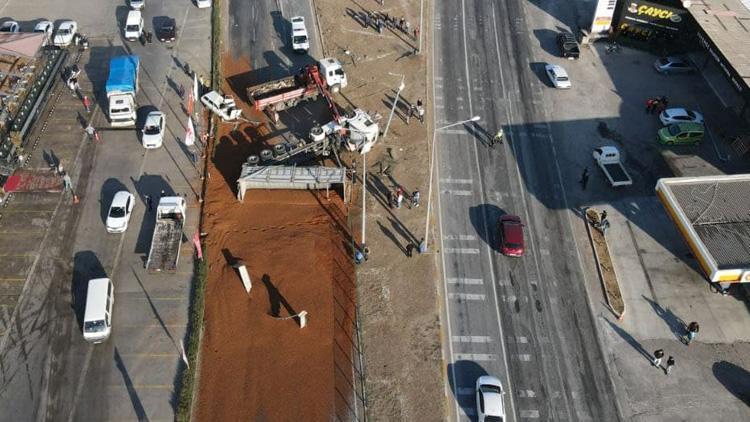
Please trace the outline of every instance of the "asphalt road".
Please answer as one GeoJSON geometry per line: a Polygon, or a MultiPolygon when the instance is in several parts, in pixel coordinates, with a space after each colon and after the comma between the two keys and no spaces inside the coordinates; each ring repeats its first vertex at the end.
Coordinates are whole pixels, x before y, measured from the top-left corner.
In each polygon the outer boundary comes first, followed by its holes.
{"type": "Polygon", "coordinates": [[[477,377],[486,373],[500,377],[504,385],[508,420],[619,420],[614,395],[603,363],[586,294],[579,256],[572,236],[566,196],[563,189],[554,144],[563,140],[552,138],[542,104],[542,86],[533,71],[530,33],[521,1],[491,2],[463,0],[458,3],[441,2],[436,5],[433,23],[434,114],[437,128],[479,115],[482,119],[476,124],[458,126],[436,131],[437,159],[436,188],[439,200],[440,248],[443,254],[446,321],[448,394],[454,398],[451,419],[464,419],[475,414],[474,384],[477,377]],[[497,252],[496,219],[504,213],[519,215],[526,224],[526,255],[522,258],[505,258],[497,252]],[[490,150],[485,144],[502,125],[507,137],[505,144],[490,150]]]}

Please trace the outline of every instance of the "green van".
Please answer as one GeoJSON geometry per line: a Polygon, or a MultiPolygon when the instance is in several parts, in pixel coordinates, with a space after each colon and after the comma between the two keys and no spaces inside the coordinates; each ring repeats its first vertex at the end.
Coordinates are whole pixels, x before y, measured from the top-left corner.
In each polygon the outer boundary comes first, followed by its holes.
{"type": "Polygon", "coordinates": [[[700,123],[694,123],[687,122],[672,124],[663,128],[658,131],[658,137],[659,143],[667,145],[696,145],[703,139],[705,131],[704,125],[700,123]]]}

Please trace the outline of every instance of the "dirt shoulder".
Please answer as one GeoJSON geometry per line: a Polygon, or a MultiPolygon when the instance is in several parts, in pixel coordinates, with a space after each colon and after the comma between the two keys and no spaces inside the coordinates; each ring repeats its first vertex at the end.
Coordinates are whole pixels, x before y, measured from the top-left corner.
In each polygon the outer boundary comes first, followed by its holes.
{"type": "MultiPolygon", "coordinates": [[[[444,420],[445,403],[441,346],[436,264],[437,256],[432,254],[407,256],[408,248],[424,237],[429,159],[427,119],[424,126],[415,118],[406,124],[407,109],[421,98],[428,104],[426,59],[428,55],[427,41],[423,39],[423,54],[413,54],[418,44],[413,32],[419,21],[420,2],[386,1],[384,7],[374,0],[355,2],[347,0],[313,0],[327,55],[339,57],[346,67],[350,85],[341,94],[356,107],[382,114],[381,132],[385,126],[402,74],[405,85],[386,138],[380,140],[368,157],[367,244],[372,251],[369,260],[357,269],[357,293],[366,372],[368,414],[372,420],[444,420]],[[362,12],[383,12],[410,21],[410,33],[389,27],[379,33],[374,26],[365,27],[362,12]],[[400,186],[409,194],[420,189],[423,207],[392,209],[388,206],[388,195],[400,186]],[[380,174],[381,165],[390,169],[388,173],[380,174]]],[[[351,221],[358,241],[361,222],[361,183],[355,186],[351,221]]],[[[429,2],[425,2],[424,16],[427,23],[429,2]]],[[[356,159],[361,176],[361,157],[347,157],[356,159]]]]}

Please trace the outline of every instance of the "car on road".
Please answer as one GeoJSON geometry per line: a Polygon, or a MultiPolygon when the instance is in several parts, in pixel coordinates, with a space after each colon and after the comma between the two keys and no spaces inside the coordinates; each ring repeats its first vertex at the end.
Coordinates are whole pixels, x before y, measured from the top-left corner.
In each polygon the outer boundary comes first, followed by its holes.
{"type": "Polygon", "coordinates": [[[53,39],[53,44],[58,47],[66,47],[72,43],[73,39],[77,32],[77,23],[72,20],[67,20],[60,23],[58,27],[57,31],[53,39]]]}
{"type": "Polygon", "coordinates": [[[163,113],[159,111],[152,111],[147,115],[142,133],[142,143],[144,148],[152,149],[161,147],[163,142],[163,135],[165,127],[165,117],[163,113]]]}
{"type": "Polygon", "coordinates": [[[654,67],[656,71],[665,75],[677,73],[689,73],[694,71],[693,65],[686,60],[682,58],[676,57],[664,57],[657,59],[654,63],[654,67]]]}
{"type": "Polygon", "coordinates": [[[561,57],[564,57],[570,59],[578,59],[580,56],[580,48],[577,41],[575,37],[572,33],[568,32],[560,32],[557,37],[557,42],[561,57]]]}
{"type": "Polygon", "coordinates": [[[83,328],[83,336],[86,341],[96,344],[104,342],[111,335],[112,314],[114,298],[114,288],[111,279],[107,278],[90,279],[86,291],[86,301],[84,313],[83,328]]]}
{"type": "Polygon", "coordinates": [[[669,108],[660,113],[659,118],[662,124],[666,126],[670,124],[686,122],[697,123],[703,123],[704,119],[702,114],[694,111],[683,108],[669,108]]]}
{"type": "Polygon", "coordinates": [[[208,8],[212,6],[212,0],[195,0],[195,3],[198,8],[208,8]]]}
{"type": "Polygon", "coordinates": [[[476,382],[476,396],[477,418],[477,422],[504,422],[506,414],[504,406],[504,391],[501,383],[499,379],[493,376],[486,375],[478,378],[476,382]]]}
{"type": "Polygon", "coordinates": [[[139,39],[143,33],[144,23],[141,12],[137,10],[132,10],[128,12],[126,20],[124,31],[124,38],[129,41],[134,41],[139,39]]]}
{"type": "Polygon", "coordinates": [[[500,217],[498,221],[498,235],[500,240],[499,245],[500,252],[504,255],[514,257],[518,257],[523,256],[525,250],[523,228],[524,226],[519,216],[507,214],[500,217]]]}
{"type": "Polygon", "coordinates": [[[17,33],[20,31],[20,27],[18,22],[12,20],[4,22],[1,26],[0,24],[0,32],[13,33],[17,33]]]}
{"type": "Polygon", "coordinates": [[[131,216],[134,207],[135,199],[133,195],[127,191],[119,191],[114,196],[107,215],[106,224],[107,233],[124,233],[127,229],[129,220],[131,216]]]}
{"type": "Polygon", "coordinates": [[[174,18],[167,18],[162,21],[156,30],[157,35],[157,39],[161,42],[169,43],[175,41],[176,37],[176,24],[174,18]]]}
{"type": "Polygon", "coordinates": [[[702,140],[705,134],[705,128],[703,124],[687,122],[685,123],[675,123],[663,128],[658,131],[658,137],[659,143],[666,145],[696,145],[702,140]]]}
{"type": "Polygon", "coordinates": [[[550,81],[555,88],[564,89],[571,88],[571,83],[568,75],[565,69],[558,65],[550,64],[546,64],[545,69],[546,73],[550,81]]]}
{"type": "Polygon", "coordinates": [[[292,31],[291,35],[292,49],[298,53],[306,53],[309,49],[309,40],[304,17],[300,16],[291,17],[291,25],[292,31]]]}

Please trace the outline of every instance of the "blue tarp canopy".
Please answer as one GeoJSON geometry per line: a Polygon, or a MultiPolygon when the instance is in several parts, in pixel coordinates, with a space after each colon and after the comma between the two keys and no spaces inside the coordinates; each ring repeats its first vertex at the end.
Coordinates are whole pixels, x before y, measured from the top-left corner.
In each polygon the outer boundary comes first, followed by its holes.
{"type": "Polygon", "coordinates": [[[112,58],[110,62],[110,67],[109,76],[106,85],[106,92],[127,92],[135,90],[136,78],[136,70],[139,65],[139,57],[132,55],[128,56],[121,56],[112,58]]]}

